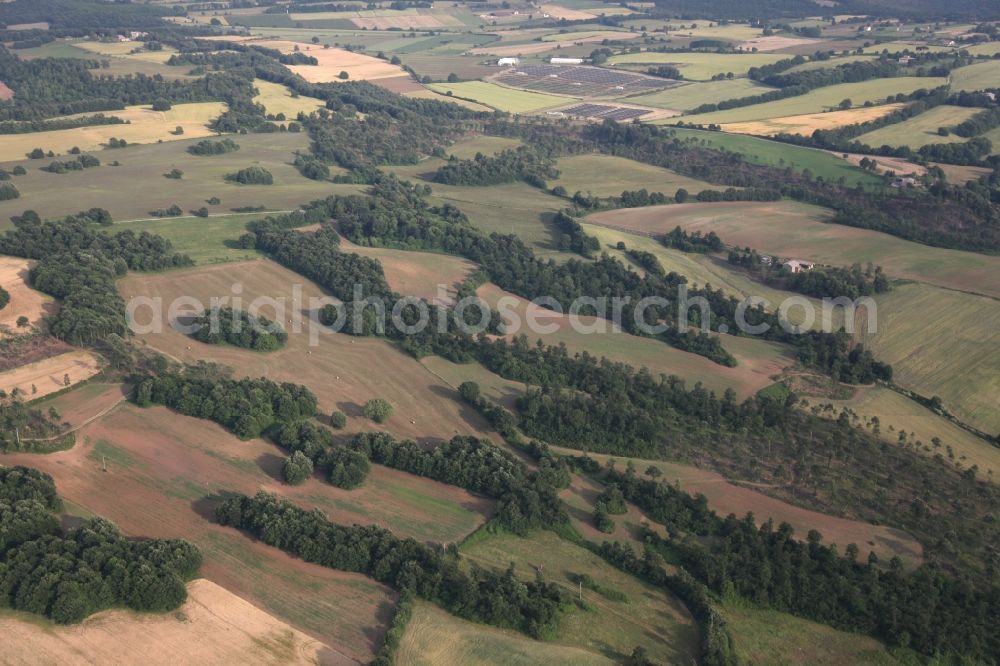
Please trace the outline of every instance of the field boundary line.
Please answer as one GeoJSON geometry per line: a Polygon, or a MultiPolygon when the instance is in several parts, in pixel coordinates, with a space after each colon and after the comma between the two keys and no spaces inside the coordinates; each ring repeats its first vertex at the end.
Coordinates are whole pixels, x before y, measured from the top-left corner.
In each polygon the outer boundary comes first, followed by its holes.
{"type": "Polygon", "coordinates": [[[229,217],[259,215],[284,214],[289,214],[298,211],[292,210],[264,210],[266,211],[244,212],[218,213],[212,213],[207,216],[187,215],[163,217],[141,218],[136,219],[122,220],[114,223],[115,225],[122,224],[188,219],[205,219],[223,217],[229,217]]]}

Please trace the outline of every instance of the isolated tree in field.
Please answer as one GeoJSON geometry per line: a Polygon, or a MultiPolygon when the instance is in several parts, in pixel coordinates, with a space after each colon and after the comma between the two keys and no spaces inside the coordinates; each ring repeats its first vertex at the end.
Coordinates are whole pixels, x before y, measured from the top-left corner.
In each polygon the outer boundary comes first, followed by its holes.
{"type": "Polygon", "coordinates": [[[17,328],[23,328],[29,325],[29,318],[23,315],[17,318],[16,323],[17,328]]]}
{"type": "Polygon", "coordinates": [[[161,98],[154,101],[152,105],[152,110],[154,111],[163,112],[168,111],[172,108],[170,102],[166,100],[161,98]]]}
{"type": "Polygon", "coordinates": [[[347,418],[343,412],[339,410],[336,410],[330,414],[330,422],[331,426],[338,429],[342,429],[346,426],[347,418]]]}
{"type": "Polygon", "coordinates": [[[458,82],[459,81],[459,77],[454,73],[450,73],[447,78],[447,82],[452,83],[458,82]]]}
{"type": "Polygon", "coordinates": [[[26,175],[27,171],[23,166],[19,165],[12,168],[12,174],[16,176],[26,175]]]}
{"type": "Polygon", "coordinates": [[[43,159],[47,156],[44,150],[40,148],[36,148],[26,155],[31,159],[43,159]]]}
{"type": "Polygon", "coordinates": [[[184,134],[184,128],[181,126],[176,126],[174,131],[173,132],[174,135],[179,136],[184,134]]]}
{"type": "Polygon", "coordinates": [[[166,178],[171,179],[175,179],[180,180],[183,176],[183,171],[176,168],[172,168],[168,173],[164,174],[166,178]]]}
{"type": "Polygon", "coordinates": [[[478,402],[480,395],[480,386],[475,382],[467,381],[461,383],[458,388],[458,393],[463,400],[470,404],[475,404],[478,402]]]}
{"type": "Polygon", "coordinates": [[[850,109],[853,105],[852,99],[846,98],[840,102],[838,106],[841,110],[845,110],[850,109]]]}
{"type": "Polygon", "coordinates": [[[342,80],[348,80],[349,78],[349,73],[346,71],[342,71],[338,74],[338,78],[342,80]]]}
{"type": "Polygon", "coordinates": [[[295,451],[292,455],[286,458],[283,463],[282,470],[283,476],[286,482],[292,485],[299,485],[305,481],[313,472],[313,461],[301,451],[295,451]]]}
{"type": "Polygon", "coordinates": [[[603,533],[610,534],[615,530],[615,524],[608,514],[606,508],[602,502],[598,502],[593,515],[594,526],[603,533]]]}
{"type": "Polygon", "coordinates": [[[604,506],[609,514],[626,514],[627,508],[624,496],[618,485],[612,483],[607,486],[606,489],[599,498],[598,503],[604,506]]]}
{"type": "Polygon", "coordinates": [[[260,166],[255,165],[225,176],[227,181],[243,184],[273,185],[273,176],[268,170],[260,166]]]}
{"type": "Polygon", "coordinates": [[[674,198],[677,203],[683,203],[688,200],[689,195],[688,191],[683,188],[679,188],[675,194],[674,198]]]}
{"type": "Polygon", "coordinates": [[[0,183],[0,201],[4,201],[16,199],[20,197],[20,192],[13,184],[4,182],[5,183],[0,183]]]}
{"type": "Polygon", "coordinates": [[[389,402],[380,398],[375,398],[366,402],[363,409],[364,416],[378,423],[383,423],[392,415],[393,409],[389,402]]]}

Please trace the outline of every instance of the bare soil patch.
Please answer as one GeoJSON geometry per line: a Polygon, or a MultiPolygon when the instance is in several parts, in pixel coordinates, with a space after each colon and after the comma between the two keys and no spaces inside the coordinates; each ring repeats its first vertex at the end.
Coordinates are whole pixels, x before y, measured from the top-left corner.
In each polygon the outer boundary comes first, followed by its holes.
{"type": "Polygon", "coordinates": [[[88,617],[82,624],[67,627],[40,623],[36,617],[17,613],[4,613],[0,618],[0,631],[5,637],[4,663],[13,665],[46,663],[71,665],[90,664],[154,665],[232,663],[333,664],[352,663],[322,644],[214,583],[203,578],[188,583],[188,600],[175,612],[164,614],[141,614],[120,610],[107,611],[88,617]]]}
{"type": "Polygon", "coordinates": [[[313,44],[278,40],[262,42],[262,45],[279,50],[284,53],[293,53],[297,47],[300,52],[317,59],[319,65],[292,65],[287,67],[311,83],[338,82],[344,80],[339,78],[341,71],[346,71],[350,77],[346,80],[368,80],[400,77],[408,74],[400,67],[375,57],[334,47],[328,48],[313,44]]]}
{"type": "Polygon", "coordinates": [[[16,257],[0,256],[0,284],[10,295],[10,300],[6,307],[0,310],[0,326],[15,328],[18,317],[26,316],[32,326],[37,326],[45,315],[53,314],[57,305],[51,297],[33,289],[28,284],[29,273],[34,261],[16,257]]]}
{"type": "Polygon", "coordinates": [[[0,389],[10,394],[15,388],[28,399],[39,398],[58,391],[91,377],[99,371],[99,359],[93,354],[86,351],[76,350],[24,365],[0,374],[0,389]]]}
{"type": "Polygon", "coordinates": [[[415,81],[410,75],[376,79],[374,84],[391,91],[402,94],[421,91],[426,89],[420,83],[415,81]]]}
{"type": "Polygon", "coordinates": [[[0,81],[0,101],[8,101],[14,98],[15,93],[12,89],[7,86],[4,82],[0,81]]]}
{"type": "Polygon", "coordinates": [[[433,16],[421,15],[402,15],[400,16],[364,17],[350,19],[352,23],[361,29],[376,30],[388,30],[394,28],[406,30],[420,28],[433,29],[446,27],[445,23],[433,16]]]}

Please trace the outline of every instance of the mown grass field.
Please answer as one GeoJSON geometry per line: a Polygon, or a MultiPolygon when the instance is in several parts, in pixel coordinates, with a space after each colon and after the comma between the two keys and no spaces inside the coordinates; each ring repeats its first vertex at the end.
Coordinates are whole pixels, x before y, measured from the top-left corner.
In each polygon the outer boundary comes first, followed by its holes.
{"type": "Polygon", "coordinates": [[[956,91],[964,90],[969,91],[981,90],[1000,87],[1000,61],[994,59],[953,70],[950,75],[951,90],[956,91]]]}
{"type": "Polygon", "coordinates": [[[912,433],[914,439],[923,443],[924,447],[921,452],[929,456],[939,454],[949,460],[948,447],[954,452],[954,461],[965,467],[978,466],[981,478],[989,478],[988,472],[993,471],[992,480],[1000,483],[1000,448],[980,438],[927,408],[893,390],[882,387],[863,388],[849,400],[834,400],[828,401],[839,408],[849,408],[861,417],[862,423],[878,416],[881,437],[891,443],[898,443],[899,432],[912,433]],[[931,440],[936,437],[941,440],[940,448],[934,447],[931,440]]]}
{"type": "Polygon", "coordinates": [[[772,203],[720,203],[671,205],[601,212],[587,219],[632,231],[665,233],[679,226],[689,231],[716,232],[726,244],[753,248],[783,257],[807,259],[833,265],[849,266],[855,263],[881,265],[890,277],[921,281],[947,288],[1000,297],[1000,258],[980,254],[930,247],[871,230],[824,223],[830,212],[818,207],[785,201],[772,203]]]}
{"type": "Polygon", "coordinates": [[[878,333],[863,337],[880,359],[893,365],[895,382],[928,397],[939,395],[947,409],[963,420],[990,433],[1000,432],[1000,412],[997,408],[997,397],[1000,393],[1000,303],[996,299],[966,294],[925,285],[904,285],[878,298],[878,333]]]}
{"type": "Polygon", "coordinates": [[[315,98],[299,96],[295,98],[286,86],[255,78],[254,85],[260,93],[252,100],[264,106],[268,114],[283,114],[290,120],[294,120],[300,112],[308,114],[326,105],[323,101],[315,98]]]}
{"type": "Polygon", "coordinates": [[[811,71],[819,69],[835,68],[841,65],[857,62],[873,62],[876,58],[871,55],[851,55],[847,56],[833,57],[826,60],[812,60],[784,71],[784,73],[793,73],[805,71],[811,71]]]}
{"type": "MultiPolygon", "coordinates": [[[[665,247],[657,239],[590,224],[583,224],[585,231],[601,241],[602,249],[637,271],[643,272],[642,268],[636,265],[621,251],[616,248],[617,242],[624,242],[627,248],[649,252],[656,256],[666,271],[673,271],[685,276],[693,285],[707,285],[740,299],[752,296],[766,299],[770,310],[775,310],[784,299],[802,295],[773,288],[751,279],[742,271],[731,268],[724,260],[695,253],[686,253],[665,247]]],[[[797,324],[802,322],[802,313],[796,309],[789,313],[789,318],[797,324]]],[[[821,306],[817,299],[808,298],[818,310],[821,306]]]]}
{"type": "Polygon", "coordinates": [[[93,207],[105,207],[117,221],[151,218],[150,211],[177,204],[185,212],[207,207],[211,214],[230,213],[232,208],[247,206],[264,206],[271,210],[291,210],[311,201],[338,192],[344,193],[360,191],[356,185],[334,185],[304,178],[291,164],[295,150],[308,150],[308,137],[304,134],[286,133],[244,135],[232,138],[242,147],[239,151],[213,156],[195,156],[187,153],[187,147],[198,141],[189,139],[159,144],[139,145],[93,153],[103,164],[99,167],[59,175],[40,171],[50,160],[21,160],[0,165],[9,171],[16,163],[24,166],[29,172],[14,181],[22,196],[18,199],[0,203],[0,228],[9,224],[9,217],[32,208],[44,217],[60,217],[93,207]],[[275,185],[238,185],[224,181],[225,175],[255,164],[262,166],[273,174],[275,185]],[[173,167],[185,172],[180,180],[164,178],[173,167]],[[121,185],[125,182],[145,183],[145,187],[137,188],[121,185]],[[218,197],[222,203],[215,205],[206,203],[212,197],[218,197]],[[119,167],[109,166],[115,159],[120,163],[119,167]]]}
{"type": "Polygon", "coordinates": [[[644,646],[653,660],[670,663],[687,663],[697,654],[698,628],[682,604],[662,589],[654,587],[616,569],[588,550],[564,540],[550,532],[540,531],[527,538],[501,534],[475,540],[461,551],[472,562],[502,570],[515,563],[517,576],[532,580],[539,569],[545,577],[571,593],[577,592],[577,586],[572,579],[573,575],[587,574],[599,584],[626,595],[626,601],[612,600],[585,588],[582,596],[592,609],[578,609],[563,616],[552,643],[584,648],[620,660],[628,657],[636,645],[644,646]]]}
{"type": "Polygon", "coordinates": [[[405,96],[420,99],[428,99],[455,104],[474,111],[487,112],[493,112],[492,108],[485,105],[452,96],[451,97],[426,88],[422,88],[418,90],[402,93],[405,96]]]}
{"type": "MultiPolygon", "coordinates": [[[[692,115],[683,117],[684,122],[707,124],[713,123],[720,124],[742,122],[821,112],[838,106],[842,100],[850,99],[856,107],[868,101],[875,103],[883,102],[887,97],[901,93],[907,94],[922,88],[929,89],[946,84],[948,79],[936,77],[896,77],[861,82],[840,84],[819,88],[802,95],[774,101],[710,113],[692,115]]],[[[676,119],[667,119],[667,123],[676,122],[676,119]]]]}
{"type": "Polygon", "coordinates": [[[645,189],[651,192],[660,192],[672,197],[679,187],[693,194],[706,189],[725,189],[720,186],[685,176],[669,170],[620,157],[593,154],[564,157],[557,161],[556,167],[560,172],[559,178],[548,182],[549,187],[564,186],[570,196],[577,191],[603,197],[620,195],[623,191],[645,189]]]}
{"type": "Polygon", "coordinates": [[[952,128],[982,110],[977,108],[943,105],[938,106],[905,121],[884,127],[857,137],[857,141],[875,147],[886,145],[895,147],[908,146],[915,150],[928,144],[964,142],[965,138],[952,134],[940,136],[938,132],[939,127],[952,128]]]}
{"type": "Polygon", "coordinates": [[[865,664],[871,666],[897,666],[901,664],[879,641],[866,636],[839,631],[828,626],[776,611],[726,604],[721,610],[733,639],[736,654],[743,662],[751,664],[772,664],[786,666],[839,666],[843,664],[865,664]]]}
{"type": "Polygon", "coordinates": [[[786,57],[782,54],[759,53],[755,54],[724,54],[691,52],[687,53],[661,53],[648,51],[614,56],[607,61],[611,65],[676,65],[686,79],[704,81],[719,73],[725,74],[731,72],[738,77],[745,76],[750,68],[774,63],[786,57]]]}
{"type": "MultiPolygon", "coordinates": [[[[385,429],[400,438],[410,438],[423,442],[441,442],[457,434],[485,436],[491,432],[484,420],[461,405],[454,390],[424,368],[416,359],[383,340],[320,331],[310,326],[310,314],[321,305],[322,291],[312,282],[267,260],[261,260],[199,267],[156,274],[130,274],[118,284],[125,301],[137,296],[160,297],[163,304],[163,332],[142,333],[137,338],[168,356],[190,364],[204,359],[233,367],[239,376],[266,376],[275,381],[288,381],[306,385],[318,396],[320,413],[327,414],[339,408],[350,420],[344,433],[385,429]],[[195,297],[206,308],[213,298],[233,297],[235,285],[241,286],[242,307],[247,310],[256,298],[276,299],[282,311],[263,302],[261,315],[284,324],[289,332],[289,340],[281,350],[265,354],[235,347],[195,343],[169,326],[167,306],[181,296],[195,297]],[[361,418],[363,403],[377,396],[388,400],[395,412],[383,425],[361,418]]],[[[149,325],[153,319],[148,307],[137,311],[135,321],[140,325],[149,325]]]]}
{"type": "Polygon", "coordinates": [[[810,113],[723,124],[721,129],[727,132],[765,136],[774,136],[780,134],[796,134],[810,137],[816,130],[829,130],[879,119],[901,108],[902,104],[884,104],[876,106],[810,113]]]}
{"type": "Polygon", "coordinates": [[[145,231],[159,235],[171,241],[174,250],[188,255],[198,264],[209,264],[260,258],[262,254],[256,250],[239,248],[235,242],[246,231],[248,223],[261,218],[264,214],[234,214],[216,216],[205,218],[190,216],[175,218],[156,219],[123,223],[119,228],[133,230],[137,233],[145,231]]]}
{"type": "Polygon", "coordinates": [[[616,662],[606,657],[588,650],[533,640],[518,632],[502,630],[460,619],[427,602],[417,602],[395,657],[395,663],[401,666],[491,666],[500,662],[512,666],[609,666],[616,662]]]}
{"type": "Polygon", "coordinates": [[[706,103],[717,103],[722,101],[761,94],[768,92],[772,88],[744,78],[730,80],[687,83],[654,93],[622,98],[626,102],[680,111],[688,111],[706,103]]]}
{"type": "Polygon", "coordinates": [[[506,137],[483,135],[476,135],[457,142],[447,148],[447,153],[461,159],[472,159],[478,152],[488,156],[505,150],[517,148],[523,144],[520,140],[506,137]]]}
{"type": "Polygon", "coordinates": [[[694,140],[708,148],[725,150],[737,153],[750,163],[791,168],[796,171],[801,172],[807,169],[815,176],[821,176],[825,179],[836,181],[843,177],[846,184],[878,185],[882,181],[870,173],[854,166],[824,151],[790,145],[755,137],[698,130],[676,128],[671,130],[678,138],[694,140]]]}
{"type": "Polygon", "coordinates": [[[504,87],[492,83],[480,81],[467,81],[455,83],[436,83],[429,86],[432,90],[446,95],[450,92],[455,96],[472,100],[499,110],[515,113],[524,113],[570,103],[577,98],[559,96],[504,87]]]}
{"type": "MultiPolygon", "coordinates": [[[[21,160],[36,147],[59,155],[65,155],[73,146],[85,151],[100,150],[112,138],[126,139],[129,143],[147,144],[159,142],[179,141],[186,138],[211,136],[214,132],[207,125],[225,110],[224,103],[206,102],[175,105],[171,110],[164,112],[153,111],[148,106],[131,106],[124,110],[106,113],[127,120],[129,124],[102,125],[34,133],[7,135],[0,144],[0,161],[21,160]],[[183,128],[183,135],[174,134],[177,127],[183,128]]],[[[37,166],[46,165],[48,161],[39,160],[37,166]]]]}
{"type": "Polygon", "coordinates": [[[681,377],[691,386],[698,382],[720,395],[728,388],[732,388],[740,398],[748,397],[772,382],[772,378],[794,363],[791,353],[784,346],[746,337],[723,336],[723,346],[737,358],[738,366],[732,368],[719,365],[701,356],[676,349],[658,340],[633,336],[617,330],[608,322],[590,317],[576,317],[578,323],[575,327],[570,317],[549,311],[503,291],[490,283],[478,289],[479,296],[496,308],[504,296],[505,309],[517,318],[507,317],[509,335],[524,333],[532,343],[539,338],[549,345],[565,344],[570,353],[583,352],[640,367],[646,367],[653,375],[663,374],[681,377]],[[528,323],[529,311],[544,328],[532,330],[528,323]]]}

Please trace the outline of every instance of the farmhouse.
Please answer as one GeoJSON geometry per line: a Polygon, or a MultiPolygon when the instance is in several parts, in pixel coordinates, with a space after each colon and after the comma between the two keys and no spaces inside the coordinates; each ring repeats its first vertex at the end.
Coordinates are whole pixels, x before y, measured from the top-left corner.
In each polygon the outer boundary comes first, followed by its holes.
{"type": "Polygon", "coordinates": [[[516,66],[520,60],[515,57],[503,57],[498,59],[497,64],[499,66],[516,66]]]}
{"type": "Polygon", "coordinates": [[[801,260],[791,259],[783,262],[782,266],[787,269],[792,273],[795,274],[805,270],[810,270],[816,265],[812,262],[801,260]]]}

